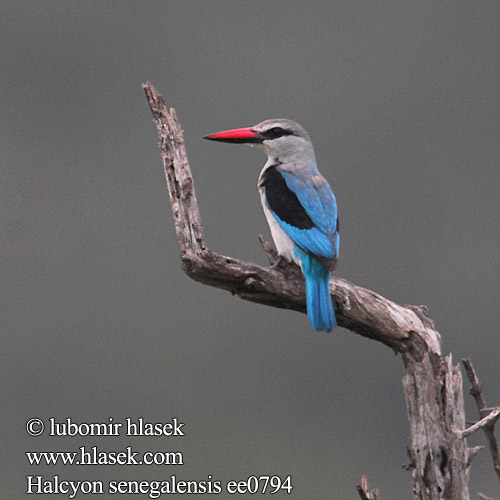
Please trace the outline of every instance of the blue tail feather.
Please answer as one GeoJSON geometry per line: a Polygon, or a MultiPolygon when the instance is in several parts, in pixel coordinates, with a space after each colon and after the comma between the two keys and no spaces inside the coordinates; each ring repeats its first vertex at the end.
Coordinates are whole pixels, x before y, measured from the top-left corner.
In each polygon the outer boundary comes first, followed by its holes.
{"type": "Polygon", "coordinates": [[[304,275],[306,283],[306,294],[308,318],[314,329],[318,331],[324,331],[329,332],[335,328],[337,324],[335,315],[331,299],[329,284],[330,272],[322,265],[311,256],[302,251],[296,252],[296,254],[300,252],[300,256],[302,264],[302,271],[304,275]]]}

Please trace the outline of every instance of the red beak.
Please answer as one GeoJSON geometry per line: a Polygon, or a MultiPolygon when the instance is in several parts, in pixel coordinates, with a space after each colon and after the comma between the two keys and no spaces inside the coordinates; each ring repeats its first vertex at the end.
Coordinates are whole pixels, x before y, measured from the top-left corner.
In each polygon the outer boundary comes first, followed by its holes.
{"type": "Polygon", "coordinates": [[[259,143],[263,141],[259,134],[254,131],[251,127],[246,127],[248,128],[243,128],[228,130],[220,132],[210,135],[204,137],[205,139],[224,142],[235,143],[259,143]]]}

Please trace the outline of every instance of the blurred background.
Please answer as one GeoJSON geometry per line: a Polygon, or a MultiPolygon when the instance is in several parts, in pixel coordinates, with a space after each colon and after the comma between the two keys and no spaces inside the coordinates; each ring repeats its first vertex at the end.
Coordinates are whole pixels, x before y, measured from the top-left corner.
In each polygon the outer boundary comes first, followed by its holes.
{"type": "MultiPolygon", "coordinates": [[[[267,265],[257,235],[270,238],[255,185],[266,156],[256,149],[205,142],[201,136],[220,130],[252,125],[266,118],[285,117],[301,122],[313,139],[320,168],[338,198],[341,224],[341,256],[337,275],[403,304],[426,304],[443,338],[443,352],[472,359],[491,405],[500,404],[499,281],[500,215],[500,6],[499,2],[319,1],[191,1],[95,2],[22,0],[4,2],[1,16],[0,229],[2,459],[0,486],[2,498],[25,498],[26,474],[75,480],[192,479],[238,480],[261,474],[292,475],[293,499],[353,499],[362,474],[379,487],[384,500],[412,499],[406,452],[409,428],[401,383],[402,359],[385,347],[340,328],[329,335],[314,332],[303,314],[255,305],[191,280],[182,271],[155,131],[140,83],[150,80],[177,113],[183,127],[207,242],[213,251],[267,265]],[[122,422],[128,417],[167,423],[175,416],[184,424],[185,437],[29,437],[24,424],[32,417],[80,422],[122,422]],[[30,466],[24,452],[75,450],[82,446],[118,451],[130,445],[136,450],[182,451],[184,466],[30,466]]],[[[498,485],[487,450],[474,459],[470,489],[498,498],[498,485]]],[[[464,383],[469,421],[478,415],[464,383]]],[[[480,433],[469,440],[469,445],[486,445],[480,433]]]]}

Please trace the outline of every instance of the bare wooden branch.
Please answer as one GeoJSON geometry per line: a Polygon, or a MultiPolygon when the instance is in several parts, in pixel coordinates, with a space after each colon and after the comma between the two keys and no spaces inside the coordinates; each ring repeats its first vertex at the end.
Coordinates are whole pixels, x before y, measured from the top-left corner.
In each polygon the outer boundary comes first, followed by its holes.
{"type": "Polygon", "coordinates": [[[361,500],[381,500],[378,488],[375,487],[368,491],[368,487],[366,475],[363,475],[361,479],[361,484],[356,487],[356,488],[361,500]]]}
{"type": "Polygon", "coordinates": [[[470,435],[478,430],[483,429],[483,430],[487,427],[494,425],[500,416],[500,407],[496,407],[485,417],[476,423],[467,428],[461,432],[462,437],[466,437],[470,435]]]}
{"type": "Polygon", "coordinates": [[[470,394],[472,395],[475,400],[481,418],[486,416],[482,414],[487,406],[483,394],[482,389],[482,385],[479,379],[476,374],[472,364],[469,358],[463,358],[462,360],[466,373],[471,384],[470,394]]]}
{"type": "Polygon", "coordinates": [[[478,493],[479,498],[482,500],[496,500],[492,498],[481,493],[478,493]]]}
{"type": "Polygon", "coordinates": [[[477,376],[473,366],[469,358],[464,358],[462,361],[468,378],[471,385],[470,393],[473,397],[477,406],[480,419],[476,426],[487,419],[486,423],[479,427],[482,427],[487,439],[494,469],[500,483],[500,454],[498,442],[496,438],[494,426],[499,417],[493,414],[493,418],[489,419],[488,417],[492,415],[492,409],[487,406],[486,400],[483,394],[482,386],[481,382],[477,376]]]}
{"type": "MultiPolygon", "coordinates": [[[[405,371],[403,382],[411,431],[410,464],[415,498],[419,500],[469,500],[468,488],[469,454],[465,440],[461,434],[465,426],[461,373],[458,366],[452,366],[451,357],[441,357],[441,339],[424,306],[399,305],[371,291],[339,278],[332,278],[330,284],[334,306],[339,325],[363,336],[383,343],[402,355],[405,371]]],[[[184,145],[182,131],[173,108],[168,111],[161,97],[150,83],[143,84],[159,138],[159,143],[179,244],[183,270],[192,278],[203,283],[230,291],[243,299],[266,305],[306,312],[304,279],[295,266],[288,264],[271,269],[213,252],[206,247],[191,174],[184,145]]],[[[269,243],[263,242],[263,246],[271,262],[276,258],[269,243]]]]}
{"type": "MultiPolygon", "coordinates": [[[[168,112],[161,97],[151,84],[145,83],[143,88],[148,100],[159,136],[161,153],[168,187],[184,271],[192,278],[203,283],[230,291],[244,299],[271,306],[306,312],[304,280],[295,265],[289,264],[274,270],[216,253],[208,249],[205,245],[201,220],[196,200],[193,180],[187,159],[182,131],[173,108],[168,112]]],[[[399,305],[369,290],[354,285],[340,278],[333,278],[331,282],[334,304],[340,325],[364,336],[384,343],[399,352],[407,350],[407,343],[417,334],[435,353],[440,353],[440,336],[428,315],[425,307],[399,305]]]]}
{"type": "Polygon", "coordinates": [[[484,449],[484,446],[474,446],[476,447],[472,447],[468,448],[468,460],[467,465],[469,468],[472,461],[479,452],[484,449]]]}

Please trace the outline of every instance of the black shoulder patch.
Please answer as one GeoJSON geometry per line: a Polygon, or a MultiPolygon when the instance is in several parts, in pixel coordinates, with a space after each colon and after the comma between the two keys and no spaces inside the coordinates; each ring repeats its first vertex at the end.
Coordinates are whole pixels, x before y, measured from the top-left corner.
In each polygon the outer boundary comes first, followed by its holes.
{"type": "Polygon", "coordinates": [[[295,193],[288,188],[284,179],[275,166],[271,166],[264,171],[261,183],[264,187],[266,200],[270,208],[282,221],[300,229],[312,229],[315,225],[299,201],[295,193]]]}

